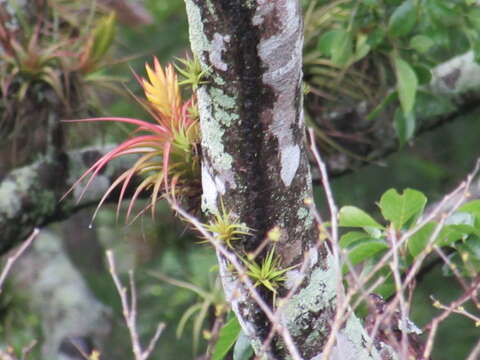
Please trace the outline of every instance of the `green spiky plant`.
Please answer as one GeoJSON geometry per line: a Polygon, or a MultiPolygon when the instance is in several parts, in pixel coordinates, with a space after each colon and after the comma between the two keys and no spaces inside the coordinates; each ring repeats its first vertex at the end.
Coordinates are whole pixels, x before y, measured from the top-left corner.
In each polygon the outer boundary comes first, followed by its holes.
{"type": "MultiPolygon", "coordinates": [[[[49,2],[56,4],[57,0],[48,0],[50,6],[31,5],[39,12],[30,20],[19,10],[13,16],[0,12],[0,45],[2,49],[0,56],[0,107],[3,111],[0,120],[0,144],[9,143],[12,149],[12,162],[17,165],[27,160],[33,147],[38,152],[44,152],[44,147],[50,147],[51,143],[44,144],[39,132],[60,133],[59,119],[77,116],[84,111],[93,108],[95,104],[98,85],[106,86],[116,79],[107,75],[99,76],[99,70],[108,63],[107,54],[113,43],[116,25],[114,13],[99,12],[92,4],[89,12],[78,10],[77,24],[63,17],[69,8],[81,6],[77,4],[64,4],[61,11],[49,2]],[[15,19],[22,27],[15,28],[7,25],[15,19]]],[[[89,5],[82,4],[81,7],[84,11],[89,5]]]]}
{"type": "Polygon", "coordinates": [[[220,240],[220,242],[226,244],[229,248],[233,249],[232,242],[239,240],[244,236],[249,236],[252,234],[252,230],[243,223],[240,223],[232,213],[232,212],[226,210],[224,204],[223,199],[220,202],[220,208],[218,212],[214,214],[212,220],[203,226],[210,232],[213,233],[216,239],[220,240]]]}
{"type": "Polygon", "coordinates": [[[281,257],[275,253],[275,246],[272,246],[260,264],[252,259],[248,259],[241,258],[246,267],[246,272],[253,282],[255,287],[262,286],[269,290],[273,295],[274,299],[274,305],[277,293],[277,289],[286,279],[286,272],[296,267],[296,265],[286,268],[281,269],[281,257]]]}

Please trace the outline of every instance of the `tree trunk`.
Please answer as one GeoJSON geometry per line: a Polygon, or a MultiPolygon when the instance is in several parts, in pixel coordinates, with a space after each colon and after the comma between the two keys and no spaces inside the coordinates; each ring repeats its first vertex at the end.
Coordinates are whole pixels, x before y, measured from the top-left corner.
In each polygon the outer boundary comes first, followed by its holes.
{"type": "MultiPolygon", "coordinates": [[[[266,240],[269,231],[275,228],[279,230],[280,238],[274,249],[281,258],[282,269],[305,262],[303,281],[286,304],[279,309],[279,322],[289,333],[298,352],[296,358],[312,358],[321,356],[335,314],[338,284],[337,272],[332,265],[332,257],[324,244],[318,246],[319,236],[311,211],[305,200],[312,198],[311,178],[306,153],[303,117],[302,80],[302,55],[303,33],[300,3],[296,0],[209,0],[186,0],[192,50],[205,68],[209,68],[209,83],[198,90],[198,98],[202,135],[202,177],[203,191],[202,208],[207,214],[217,213],[221,200],[224,206],[254,231],[254,235],[234,244],[236,254],[242,254],[254,251],[266,240]]],[[[272,323],[219,254],[220,269],[226,295],[243,328],[258,354],[271,329],[272,323]]],[[[366,351],[367,336],[358,319],[351,317],[336,336],[337,344],[331,354],[332,358],[345,359],[378,359],[381,355],[374,349],[366,351]]],[[[277,334],[266,350],[268,358],[283,359],[288,357],[287,344],[277,334]]],[[[287,280],[277,296],[285,296],[302,275],[298,267],[287,272],[287,280]]],[[[271,292],[258,286],[258,292],[269,306],[274,308],[271,292]]],[[[269,244],[261,254],[265,256],[269,244]]]]}

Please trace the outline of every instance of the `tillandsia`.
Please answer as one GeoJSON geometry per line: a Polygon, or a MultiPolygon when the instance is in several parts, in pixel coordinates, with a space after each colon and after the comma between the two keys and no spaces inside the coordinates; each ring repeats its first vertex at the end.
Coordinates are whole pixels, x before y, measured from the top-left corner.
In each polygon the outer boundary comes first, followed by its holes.
{"type": "Polygon", "coordinates": [[[215,237],[230,248],[233,248],[232,241],[240,240],[242,236],[249,236],[252,234],[252,230],[243,223],[239,222],[239,221],[232,212],[226,210],[223,200],[222,198],[220,201],[220,209],[218,212],[213,214],[212,220],[208,223],[204,225],[207,230],[215,235],[215,237]]]}
{"type": "Polygon", "coordinates": [[[272,246],[260,264],[259,264],[253,260],[248,259],[242,259],[246,267],[246,273],[253,281],[255,287],[262,285],[273,293],[274,299],[277,293],[277,289],[286,279],[286,272],[298,266],[296,265],[285,268],[280,268],[281,262],[281,257],[275,253],[275,246],[272,246]]]}
{"type": "Polygon", "coordinates": [[[79,197],[80,200],[92,181],[111,160],[126,155],[136,154],[138,158],[133,166],[120,174],[107,190],[101,199],[94,213],[94,219],[101,206],[115,189],[120,188],[117,209],[117,217],[123,199],[129,186],[134,178],[140,177],[140,184],[136,186],[129,203],[126,218],[128,220],[132,212],[134,204],[142,192],[151,190],[150,201],[141,213],[150,208],[153,216],[158,199],[167,194],[171,197],[189,201],[197,201],[201,192],[200,177],[200,155],[198,150],[200,141],[199,121],[196,115],[196,96],[193,90],[188,100],[183,100],[177,74],[172,63],[163,70],[157,58],[154,58],[153,67],[146,63],[147,79],[135,75],[143,88],[146,100],[137,99],[153,118],[153,123],[138,119],[117,117],[104,117],[75,120],[66,120],[72,122],[117,122],[129,124],[136,126],[131,137],[117,146],[98,160],[78,179],[69,192],[89,176],[86,184],[79,197]]]}

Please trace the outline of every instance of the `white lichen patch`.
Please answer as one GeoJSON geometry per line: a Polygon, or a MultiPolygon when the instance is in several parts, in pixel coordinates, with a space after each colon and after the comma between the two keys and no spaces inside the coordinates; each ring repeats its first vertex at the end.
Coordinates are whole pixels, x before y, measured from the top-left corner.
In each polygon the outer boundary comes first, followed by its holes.
{"type": "Polygon", "coordinates": [[[286,187],[290,186],[294,178],[300,163],[300,147],[297,145],[289,145],[282,148],[280,148],[281,162],[281,178],[286,187]]]}
{"type": "Polygon", "coordinates": [[[258,24],[268,18],[279,22],[277,33],[260,39],[257,49],[263,64],[266,68],[262,78],[263,82],[274,90],[276,97],[273,109],[269,110],[273,115],[273,120],[269,128],[272,134],[277,138],[280,150],[281,162],[281,177],[286,186],[290,185],[297,171],[300,159],[300,149],[294,140],[293,129],[298,120],[303,122],[302,113],[298,113],[296,100],[299,95],[301,76],[301,59],[303,40],[300,10],[298,3],[294,1],[280,0],[274,3],[267,0],[257,0],[257,9],[253,18],[254,25],[258,24]]]}
{"type": "Polygon", "coordinates": [[[223,195],[224,195],[226,191],[225,184],[222,179],[218,176],[215,177],[215,182],[217,190],[223,195]]]}
{"type": "Polygon", "coordinates": [[[357,317],[352,315],[349,318],[344,328],[337,334],[337,342],[332,352],[331,357],[332,359],[341,360],[372,360],[381,359],[380,355],[373,345],[370,350],[365,347],[365,339],[369,338],[364,329],[360,321],[357,317]]]}
{"type": "Polygon", "coordinates": [[[317,264],[318,260],[318,251],[317,247],[313,247],[308,250],[307,255],[308,256],[307,258],[309,262],[309,267],[312,268],[317,264]]]}
{"type": "Polygon", "coordinates": [[[439,65],[432,70],[432,79],[430,85],[431,90],[436,93],[450,95],[462,94],[470,90],[475,90],[479,88],[480,80],[480,65],[475,60],[473,50],[465,54],[455,57],[448,61],[439,65]]]}
{"type": "Polygon", "coordinates": [[[264,15],[269,13],[272,11],[275,4],[269,0],[259,0],[257,1],[258,7],[257,5],[257,10],[252,19],[252,25],[257,26],[263,23],[264,19],[264,15]]]}
{"type": "Polygon", "coordinates": [[[222,35],[219,33],[215,33],[213,37],[213,41],[211,43],[211,50],[209,54],[209,59],[211,64],[216,68],[223,71],[227,71],[229,65],[223,61],[222,57],[222,53],[226,50],[225,43],[228,43],[230,40],[230,35],[222,35]]]}
{"type": "Polygon", "coordinates": [[[202,211],[207,212],[214,213],[218,212],[217,201],[218,193],[217,189],[216,184],[209,172],[209,171],[205,165],[206,164],[202,164],[202,187],[203,191],[202,198],[202,211]]]}
{"type": "Polygon", "coordinates": [[[294,269],[289,271],[286,273],[286,279],[284,284],[287,289],[291,289],[295,287],[300,285],[304,278],[304,276],[301,271],[297,270],[298,269],[294,269]]]}

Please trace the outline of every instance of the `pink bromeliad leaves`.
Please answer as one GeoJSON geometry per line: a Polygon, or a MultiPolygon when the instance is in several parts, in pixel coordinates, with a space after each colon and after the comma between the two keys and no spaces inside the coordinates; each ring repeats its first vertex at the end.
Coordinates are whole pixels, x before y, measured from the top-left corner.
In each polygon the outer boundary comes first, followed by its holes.
{"type": "Polygon", "coordinates": [[[139,156],[132,167],[119,175],[107,190],[101,199],[94,213],[94,219],[101,206],[115,189],[120,188],[117,211],[118,216],[121,203],[133,178],[141,178],[140,183],[136,187],[130,200],[126,216],[128,220],[132,212],[133,207],[140,194],[146,190],[151,191],[151,201],[144,210],[150,208],[154,215],[157,200],[167,192],[173,196],[187,197],[197,190],[193,189],[198,182],[200,177],[199,155],[196,150],[200,140],[198,120],[195,115],[195,98],[194,93],[188,101],[183,102],[176,73],[173,66],[169,65],[163,70],[155,57],[153,69],[146,63],[147,79],[136,76],[145,91],[146,100],[139,100],[152,116],[154,123],[132,118],[112,117],[105,117],[76,120],[67,120],[71,122],[120,122],[137,126],[131,137],[120,144],[96,161],[74,184],[64,197],[83,181],[87,181],[79,197],[81,199],[94,179],[109,162],[119,157],[134,154],[139,156]]]}

